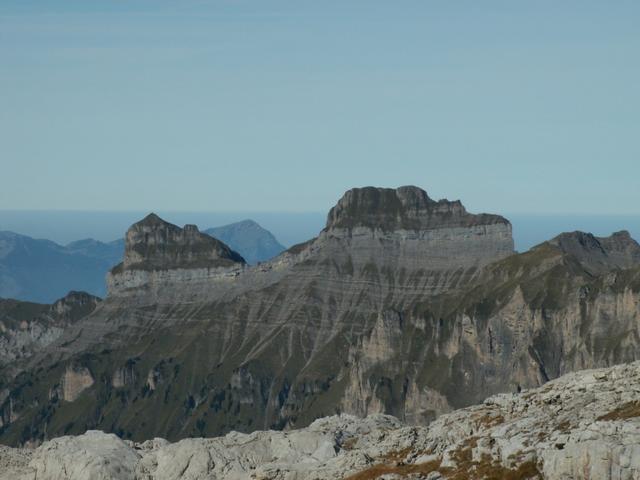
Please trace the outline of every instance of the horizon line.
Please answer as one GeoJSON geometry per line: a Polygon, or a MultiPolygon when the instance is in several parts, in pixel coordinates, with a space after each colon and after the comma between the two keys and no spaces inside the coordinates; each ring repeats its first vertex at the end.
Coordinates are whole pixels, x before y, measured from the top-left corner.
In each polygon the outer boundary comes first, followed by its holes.
{"type": "MultiPolygon", "coordinates": [[[[121,209],[58,209],[32,208],[26,209],[0,208],[0,212],[23,213],[137,213],[135,214],[161,212],[165,213],[214,214],[293,214],[320,214],[325,215],[327,210],[248,210],[192,210],[180,209],[176,210],[168,209],[143,209],[145,208],[127,210],[121,209]]],[[[501,215],[520,215],[543,216],[609,216],[632,217],[640,216],[640,212],[635,213],[613,212],[596,212],[592,213],[584,212],[569,212],[517,211],[508,211],[499,213],[501,215]]],[[[476,212],[472,211],[471,213],[489,213],[480,211],[476,212]]]]}

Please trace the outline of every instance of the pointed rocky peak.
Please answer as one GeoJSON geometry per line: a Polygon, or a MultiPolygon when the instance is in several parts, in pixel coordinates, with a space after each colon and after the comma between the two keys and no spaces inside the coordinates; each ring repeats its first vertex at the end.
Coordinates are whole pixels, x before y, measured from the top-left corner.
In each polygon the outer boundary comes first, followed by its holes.
{"type": "Polygon", "coordinates": [[[596,251],[604,255],[605,252],[599,240],[593,234],[579,231],[575,231],[573,232],[565,232],[560,234],[549,241],[549,243],[556,246],[566,253],[575,253],[589,251],[593,252],[596,251]]]}
{"type": "Polygon", "coordinates": [[[162,219],[156,214],[152,212],[145,217],[134,225],[147,226],[170,225],[172,225],[162,219]]]}
{"type": "Polygon", "coordinates": [[[640,245],[633,239],[628,231],[624,230],[612,233],[609,237],[603,237],[599,239],[608,251],[628,251],[633,254],[636,253],[640,253],[640,245]]]}
{"type": "Polygon", "coordinates": [[[576,259],[591,273],[601,273],[615,269],[633,268],[640,265],[640,246],[630,235],[627,231],[614,232],[610,237],[597,237],[590,233],[575,231],[560,234],[548,242],[564,253],[576,259]]]}
{"type": "Polygon", "coordinates": [[[182,228],[165,221],[158,216],[152,213],[130,227],[126,234],[125,241],[125,251],[123,263],[115,268],[115,273],[123,269],[146,270],[160,270],[220,267],[227,267],[245,263],[244,259],[237,253],[220,241],[199,231],[196,225],[186,225],[182,228]]]}
{"type": "Polygon", "coordinates": [[[364,227],[386,231],[401,230],[427,230],[441,228],[468,227],[478,225],[504,224],[509,225],[507,220],[497,215],[482,214],[476,215],[468,213],[460,201],[439,200],[435,201],[428,196],[427,192],[415,186],[404,186],[396,189],[371,187],[355,188],[347,191],[329,213],[325,230],[364,227]]]}

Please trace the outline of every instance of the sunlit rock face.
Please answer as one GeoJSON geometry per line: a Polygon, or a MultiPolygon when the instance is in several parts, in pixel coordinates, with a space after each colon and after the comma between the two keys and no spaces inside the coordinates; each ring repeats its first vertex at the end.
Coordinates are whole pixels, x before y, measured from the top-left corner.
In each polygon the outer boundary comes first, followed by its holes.
{"type": "Polygon", "coordinates": [[[95,381],[90,372],[86,367],[68,367],[61,379],[62,399],[68,402],[74,402],[82,393],[82,392],[91,387],[95,381]]]}
{"type": "Polygon", "coordinates": [[[409,281],[406,287],[419,287],[421,295],[438,293],[465,282],[481,268],[487,264],[513,254],[514,247],[510,222],[498,215],[468,213],[460,201],[431,200],[425,191],[413,186],[406,186],[395,189],[368,187],[349,190],[329,212],[326,226],[317,241],[321,247],[321,254],[338,262],[351,262],[356,269],[387,271],[398,280],[401,273],[405,273],[409,281]]]}

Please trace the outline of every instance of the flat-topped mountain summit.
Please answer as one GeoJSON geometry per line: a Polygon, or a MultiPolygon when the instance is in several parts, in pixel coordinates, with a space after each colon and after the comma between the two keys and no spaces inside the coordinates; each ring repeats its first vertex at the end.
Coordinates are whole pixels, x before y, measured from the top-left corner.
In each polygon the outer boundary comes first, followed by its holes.
{"type": "Polygon", "coordinates": [[[365,227],[387,231],[402,230],[428,230],[440,228],[470,227],[480,225],[484,226],[498,224],[510,226],[509,221],[499,215],[481,214],[477,215],[468,213],[460,201],[450,201],[445,199],[437,201],[432,200],[424,190],[414,186],[405,186],[394,189],[371,187],[355,188],[348,191],[329,212],[327,221],[326,230],[345,228],[365,227]]]}
{"type": "Polygon", "coordinates": [[[484,265],[514,254],[514,246],[510,222],[497,215],[468,213],[460,201],[432,200],[424,190],[412,185],[395,189],[370,187],[349,189],[329,212],[325,229],[305,248],[314,253],[307,259],[353,266],[355,276],[372,274],[381,275],[380,284],[394,283],[392,288],[405,284],[404,301],[409,300],[411,290],[422,296],[436,294],[469,282],[484,265]]]}
{"type": "Polygon", "coordinates": [[[425,424],[445,412],[480,401],[488,395],[533,387],[574,369],[605,366],[640,358],[638,327],[640,315],[640,263],[635,263],[633,241],[621,234],[594,242],[566,240],[544,243],[523,254],[514,253],[510,222],[497,215],[468,213],[460,202],[435,201],[417,187],[367,188],[347,191],[328,215],[327,227],[316,237],[256,266],[248,266],[222,244],[190,227],[181,229],[152,216],[129,230],[126,262],[110,276],[110,294],[91,315],[66,330],[60,339],[32,358],[18,377],[0,379],[1,441],[16,444],[62,433],[81,433],[88,428],[100,428],[137,441],[159,436],[171,439],[243,431],[301,427],[324,415],[388,413],[413,424],[425,424]],[[607,261],[594,270],[588,263],[604,251],[607,261]]]}

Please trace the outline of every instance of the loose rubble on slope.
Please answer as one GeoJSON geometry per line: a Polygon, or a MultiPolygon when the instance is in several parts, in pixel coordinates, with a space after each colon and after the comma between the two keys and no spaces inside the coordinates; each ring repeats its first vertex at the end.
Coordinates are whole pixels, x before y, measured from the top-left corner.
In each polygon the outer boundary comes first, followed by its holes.
{"type": "Polygon", "coordinates": [[[186,439],[172,444],[159,438],[136,444],[113,435],[92,430],[78,437],[62,437],[47,441],[35,450],[0,448],[0,480],[52,479],[91,480],[112,479],[260,479],[264,480],[331,479],[363,480],[380,478],[473,479],[523,479],[527,478],[566,479],[582,478],[610,480],[640,479],[640,362],[605,369],[587,370],[566,375],[541,387],[516,394],[503,394],[491,397],[481,404],[443,415],[427,427],[406,426],[391,416],[375,415],[362,419],[347,415],[322,418],[303,429],[285,432],[261,431],[248,434],[233,432],[223,437],[186,439]]]}

